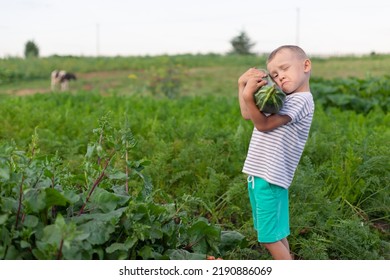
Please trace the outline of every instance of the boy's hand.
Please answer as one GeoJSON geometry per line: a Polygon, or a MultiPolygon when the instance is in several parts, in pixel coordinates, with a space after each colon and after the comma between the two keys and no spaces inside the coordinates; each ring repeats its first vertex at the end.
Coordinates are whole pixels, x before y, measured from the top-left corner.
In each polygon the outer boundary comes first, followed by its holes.
{"type": "Polygon", "coordinates": [[[246,103],[247,102],[254,102],[254,94],[263,86],[267,84],[267,80],[261,79],[263,78],[250,78],[247,82],[243,92],[243,97],[246,103]]]}
{"type": "Polygon", "coordinates": [[[266,84],[266,81],[263,81],[262,78],[268,76],[265,70],[254,68],[250,68],[238,78],[238,96],[240,107],[241,114],[243,118],[247,120],[251,119],[251,115],[249,112],[248,105],[250,105],[253,109],[252,105],[257,105],[248,103],[250,102],[254,103],[254,94],[257,90],[257,89],[266,84]],[[245,93],[249,96],[245,99],[245,93]]]}
{"type": "Polygon", "coordinates": [[[253,68],[248,69],[245,73],[242,74],[238,80],[239,87],[240,86],[241,86],[245,87],[249,79],[253,78],[257,78],[259,79],[263,78],[267,76],[267,72],[266,74],[265,70],[259,69],[253,67],[253,68]]]}

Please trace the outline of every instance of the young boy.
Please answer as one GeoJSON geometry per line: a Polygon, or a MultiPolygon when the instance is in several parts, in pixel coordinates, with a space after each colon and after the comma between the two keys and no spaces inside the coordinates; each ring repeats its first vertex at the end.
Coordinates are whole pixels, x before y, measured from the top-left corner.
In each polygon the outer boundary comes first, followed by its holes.
{"type": "Polygon", "coordinates": [[[306,142],[311,124],[314,111],[314,104],[310,89],[309,82],[311,70],[311,61],[300,47],[291,45],[285,45],[274,50],[269,56],[267,62],[267,69],[270,76],[277,85],[286,95],[285,103],[279,113],[270,115],[260,112],[254,101],[254,94],[267,83],[263,78],[268,74],[253,67],[242,74],[238,81],[239,90],[238,95],[242,117],[253,122],[254,128],[243,170],[248,176],[248,189],[255,229],[258,234],[258,241],[266,247],[274,259],[292,259],[288,242],[286,238],[290,233],[289,224],[288,189],[291,183],[306,142]]]}

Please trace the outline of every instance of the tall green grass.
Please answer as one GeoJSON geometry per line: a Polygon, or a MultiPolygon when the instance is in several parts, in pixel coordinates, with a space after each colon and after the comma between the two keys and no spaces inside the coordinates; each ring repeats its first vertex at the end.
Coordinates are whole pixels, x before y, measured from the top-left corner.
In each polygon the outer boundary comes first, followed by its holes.
{"type": "MultiPolygon", "coordinates": [[[[187,194],[204,202],[193,214],[203,216],[227,229],[234,229],[246,234],[250,242],[250,248],[236,251],[230,258],[270,258],[265,252],[248,250],[257,248],[256,235],[252,228],[248,199],[246,194],[245,179],[241,170],[252,128],[250,123],[240,119],[239,109],[235,96],[183,96],[175,98],[133,95],[127,96],[114,94],[103,96],[97,93],[80,91],[74,94],[33,95],[24,97],[0,96],[0,141],[15,141],[21,149],[26,149],[35,130],[39,136],[40,154],[57,154],[68,163],[70,170],[76,174],[80,168],[82,155],[86,153],[88,142],[102,115],[110,111],[115,127],[127,116],[138,144],[133,157],[149,159],[152,163],[144,170],[150,177],[158,199],[163,202],[179,200],[187,194]]],[[[323,108],[317,105],[310,136],[290,192],[291,202],[291,246],[298,259],[389,259],[389,189],[390,173],[389,166],[390,154],[387,143],[390,136],[388,126],[390,116],[378,108],[365,115],[335,108],[323,108]]]]}
{"type": "MultiPolygon", "coordinates": [[[[38,134],[39,153],[44,157],[56,155],[62,159],[77,180],[83,179],[82,166],[88,145],[101,118],[110,112],[113,127],[120,127],[126,117],[138,143],[132,157],[147,159],[152,163],[143,171],[151,178],[156,199],[162,203],[187,200],[201,202],[191,207],[192,215],[203,217],[225,229],[238,230],[248,238],[249,246],[229,253],[225,258],[240,259],[270,258],[263,248],[259,248],[252,224],[244,176],[241,172],[253,126],[240,118],[236,89],[238,76],[250,66],[262,67],[266,57],[210,55],[193,56],[127,57],[97,58],[55,57],[27,60],[12,58],[0,60],[0,142],[15,142],[19,149],[28,151],[32,135],[38,134]],[[14,96],[25,89],[39,93],[47,92],[49,73],[56,67],[76,72],[80,79],[71,85],[71,92],[14,96]]],[[[316,110],[308,141],[290,191],[291,211],[291,248],[298,259],[390,259],[389,212],[390,153],[388,147],[390,132],[388,125],[390,121],[389,108],[388,55],[344,58],[313,59],[312,89],[316,100],[316,110]],[[350,76],[355,78],[329,80],[328,78],[350,76]]]]}

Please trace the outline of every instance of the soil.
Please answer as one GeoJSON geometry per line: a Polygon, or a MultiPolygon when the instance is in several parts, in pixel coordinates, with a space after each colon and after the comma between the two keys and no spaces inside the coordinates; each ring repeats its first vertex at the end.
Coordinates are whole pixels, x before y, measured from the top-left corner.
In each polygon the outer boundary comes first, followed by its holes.
{"type": "MultiPolygon", "coordinates": [[[[100,81],[108,79],[112,79],[116,77],[127,76],[129,72],[127,71],[98,71],[100,72],[81,73],[77,75],[78,80],[82,81],[82,89],[87,91],[93,89],[97,79],[100,81]]],[[[50,85],[50,81],[48,81],[48,87],[25,88],[19,89],[13,89],[5,90],[5,93],[14,95],[19,96],[24,96],[36,94],[42,94],[51,93],[50,85]]],[[[70,85],[71,87],[71,82],[70,85]]]]}

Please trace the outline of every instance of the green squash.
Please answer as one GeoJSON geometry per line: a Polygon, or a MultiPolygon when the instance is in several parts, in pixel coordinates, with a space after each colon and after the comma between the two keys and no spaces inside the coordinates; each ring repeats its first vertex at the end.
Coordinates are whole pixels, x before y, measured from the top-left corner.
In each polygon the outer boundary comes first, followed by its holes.
{"type": "Polygon", "coordinates": [[[286,95],[274,84],[270,85],[266,85],[262,87],[259,91],[255,93],[254,98],[255,98],[255,102],[260,111],[261,111],[265,113],[275,114],[279,112],[283,106],[285,99],[286,95]]]}

